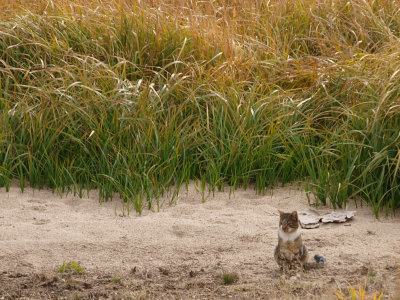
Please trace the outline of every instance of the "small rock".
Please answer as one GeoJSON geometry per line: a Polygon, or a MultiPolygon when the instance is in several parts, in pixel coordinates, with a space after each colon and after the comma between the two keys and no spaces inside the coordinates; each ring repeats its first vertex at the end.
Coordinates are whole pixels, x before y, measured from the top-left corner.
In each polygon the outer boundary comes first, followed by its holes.
{"type": "Polygon", "coordinates": [[[83,286],[85,289],[90,289],[92,286],[90,283],[85,282],[84,281],[83,286]]]}
{"type": "Polygon", "coordinates": [[[316,254],[314,257],[314,258],[317,263],[322,265],[326,263],[326,258],[324,256],[316,254]]]}
{"type": "Polygon", "coordinates": [[[162,274],[167,276],[168,274],[169,276],[169,271],[167,269],[160,267],[159,266],[159,270],[162,274]]]}

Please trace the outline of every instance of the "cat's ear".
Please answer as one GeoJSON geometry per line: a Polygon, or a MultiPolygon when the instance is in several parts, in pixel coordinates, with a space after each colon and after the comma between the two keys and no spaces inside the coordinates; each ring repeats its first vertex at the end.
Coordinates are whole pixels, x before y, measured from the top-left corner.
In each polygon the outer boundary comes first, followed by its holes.
{"type": "Polygon", "coordinates": [[[293,218],[294,217],[296,219],[298,219],[298,216],[297,211],[293,211],[291,214],[293,218]]]}
{"type": "Polygon", "coordinates": [[[280,216],[283,216],[285,213],[280,210],[278,210],[280,214],[280,216]]]}

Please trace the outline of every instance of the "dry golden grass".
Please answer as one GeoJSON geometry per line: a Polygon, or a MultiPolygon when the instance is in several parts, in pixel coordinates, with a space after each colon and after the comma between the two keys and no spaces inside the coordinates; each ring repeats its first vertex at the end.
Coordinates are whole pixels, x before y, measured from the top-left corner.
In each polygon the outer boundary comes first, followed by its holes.
{"type": "Polygon", "coordinates": [[[7,186],[12,178],[19,178],[22,189],[26,181],[39,186],[48,185],[56,189],[72,188],[80,193],[84,187],[99,187],[107,200],[116,191],[124,198],[134,202],[137,210],[141,210],[143,197],[149,203],[171,185],[179,187],[190,179],[197,178],[211,185],[211,189],[221,188],[225,182],[233,186],[254,183],[260,192],[276,183],[302,179],[321,202],[342,206],[350,198],[361,198],[372,205],[377,215],[382,208],[394,210],[399,204],[400,195],[398,170],[400,164],[398,128],[399,120],[400,5],[399,1],[345,0],[249,1],[244,6],[242,1],[0,1],[0,95],[3,124],[1,131],[0,183],[7,186]]]}

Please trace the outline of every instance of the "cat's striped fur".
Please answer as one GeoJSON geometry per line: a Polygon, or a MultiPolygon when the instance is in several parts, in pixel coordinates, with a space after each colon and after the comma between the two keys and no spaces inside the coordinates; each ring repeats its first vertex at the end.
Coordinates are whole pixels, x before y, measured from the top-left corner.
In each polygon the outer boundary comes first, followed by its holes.
{"type": "Polygon", "coordinates": [[[285,213],[280,211],[280,217],[278,235],[278,244],[275,249],[274,255],[275,259],[279,266],[284,267],[292,267],[300,264],[303,268],[307,262],[308,257],[308,253],[307,249],[302,240],[301,233],[297,211],[293,211],[292,213],[285,213]]]}

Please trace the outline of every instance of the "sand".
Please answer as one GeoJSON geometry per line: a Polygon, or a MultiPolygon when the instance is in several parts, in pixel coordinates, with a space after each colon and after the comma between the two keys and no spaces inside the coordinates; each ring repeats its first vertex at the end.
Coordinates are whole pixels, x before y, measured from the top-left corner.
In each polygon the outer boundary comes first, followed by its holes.
{"type": "MultiPolygon", "coordinates": [[[[282,273],[273,258],[273,250],[277,243],[278,210],[289,211],[310,208],[304,191],[296,185],[267,191],[265,195],[260,195],[251,189],[237,190],[230,195],[228,191],[209,194],[204,202],[196,184],[192,182],[187,191],[183,189],[174,204],[170,205],[170,196],[166,195],[159,202],[160,209],[144,210],[141,216],[124,205],[118,199],[100,204],[96,191],[82,198],[69,194],[61,196],[48,190],[34,190],[27,188],[23,194],[18,187],[12,187],[9,193],[2,189],[0,195],[0,299],[163,299],[186,298],[209,299],[336,299],[335,294],[338,289],[346,293],[349,282],[355,287],[367,281],[367,293],[372,296],[375,291],[384,291],[384,299],[400,299],[400,278],[399,273],[400,251],[400,218],[394,217],[376,219],[371,209],[350,204],[348,208],[358,211],[351,221],[339,224],[329,223],[315,229],[303,229],[303,239],[312,256],[317,253],[325,256],[328,261],[324,268],[306,271],[294,276],[282,273]],[[79,275],[57,272],[57,268],[68,261],[75,261],[82,266],[85,274],[79,275]],[[237,281],[230,285],[224,285],[221,278],[222,273],[236,273],[237,281]]],[[[330,207],[317,209],[320,213],[331,212],[330,207]]]]}

